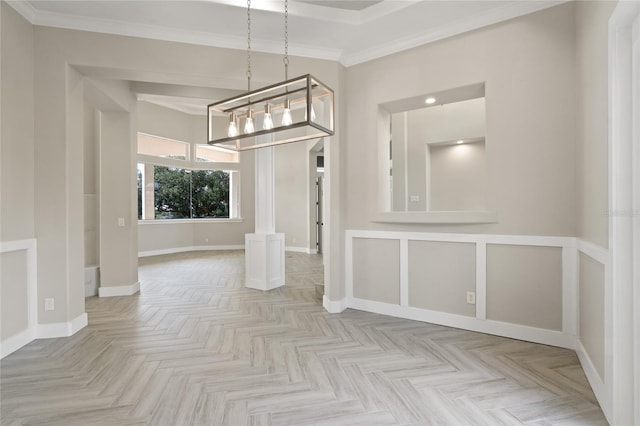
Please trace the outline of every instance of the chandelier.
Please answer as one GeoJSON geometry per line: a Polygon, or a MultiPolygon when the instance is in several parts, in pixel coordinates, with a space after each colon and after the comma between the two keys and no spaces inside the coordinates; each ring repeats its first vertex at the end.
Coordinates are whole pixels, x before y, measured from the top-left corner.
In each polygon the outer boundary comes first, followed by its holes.
{"type": "Polygon", "coordinates": [[[283,60],[285,72],[285,81],[251,91],[251,0],[247,0],[247,93],[208,105],[208,144],[238,151],[242,151],[319,138],[334,135],[334,91],[309,73],[292,79],[288,79],[288,0],[284,0],[284,35],[285,47],[283,60]]]}

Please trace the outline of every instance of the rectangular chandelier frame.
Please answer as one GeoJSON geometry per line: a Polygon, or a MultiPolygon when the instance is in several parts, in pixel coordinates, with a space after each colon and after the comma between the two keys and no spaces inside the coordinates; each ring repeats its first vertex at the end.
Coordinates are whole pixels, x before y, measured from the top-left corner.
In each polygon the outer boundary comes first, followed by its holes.
{"type": "Polygon", "coordinates": [[[242,151],[325,137],[334,135],[334,94],[333,90],[308,73],[302,76],[245,93],[238,96],[210,104],[207,109],[208,123],[208,145],[214,145],[236,151],[242,151]]]}

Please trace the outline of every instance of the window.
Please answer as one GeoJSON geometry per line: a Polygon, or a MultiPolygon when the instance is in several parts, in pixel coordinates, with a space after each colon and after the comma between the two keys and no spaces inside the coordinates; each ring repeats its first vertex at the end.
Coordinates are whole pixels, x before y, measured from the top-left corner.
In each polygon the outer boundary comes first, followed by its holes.
{"type": "Polygon", "coordinates": [[[191,219],[220,219],[239,218],[239,175],[238,166],[230,163],[238,163],[237,153],[214,147],[195,145],[145,134],[138,133],[138,154],[139,162],[137,167],[138,213],[138,220],[191,219]],[[187,159],[196,158],[195,162],[187,159]],[[215,167],[222,166],[225,170],[215,167]]]}

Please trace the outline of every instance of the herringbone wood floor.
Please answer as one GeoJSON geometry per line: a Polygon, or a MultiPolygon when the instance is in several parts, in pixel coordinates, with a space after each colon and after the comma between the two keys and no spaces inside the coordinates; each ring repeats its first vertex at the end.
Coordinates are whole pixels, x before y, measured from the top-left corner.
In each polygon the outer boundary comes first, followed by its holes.
{"type": "Polygon", "coordinates": [[[287,254],[287,286],[267,293],[243,288],[244,252],[201,252],[142,259],[140,263],[141,294],[128,297],[86,299],[90,325],[70,338],[37,340],[1,361],[1,417],[3,425],[36,424],[59,425],[111,424],[116,425],[307,425],[397,425],[606,424],[573,351],[351,310],[336,315],[324,312],[313,288],[322,281],[322,269],[318,256],[287,254]]]}

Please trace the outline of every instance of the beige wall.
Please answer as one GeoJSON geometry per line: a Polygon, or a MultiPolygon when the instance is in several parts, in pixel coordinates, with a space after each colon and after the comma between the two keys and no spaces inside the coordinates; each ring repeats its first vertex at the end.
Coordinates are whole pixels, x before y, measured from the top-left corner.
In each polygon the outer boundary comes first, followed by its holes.
{"type": "Polygon", "coordinates": [[[585,254],[580,254],[579,259],[579,314],[580,318],[579,325],[579,337],[581,342],[598,373],[604,382],[604,377],[604,357],[605,348],[604,335],[604,313],[605,307],[604,303],[605,299],[604,282],[605,274],[603,265],[585,254]]]}
{"type": "Polygon", "coordinates": [[[6,252],[0,254],[0,278],[2,285],[0,288],[0,340],[4,340],[28,328],[28,300],[27,281],[28,277],[27,262],[27,250],[17,250],[19,251],[6,252]]]}
{"type": "Polygon", "coordinates": [[[475,291],[476,285],[476,263],[475,244],[419,241],[409,241],[409,306],[468,316],[475,316],[475,306],[466,303],[466,291],[475,291]]]}
{"type": "MultiPolygon", "coordinates": [[[[0,116],[0,242],[35,238],[34,215],[35,205],[34,182],[34,89],[33,85],[34,71],[34,34],[33,27],[3,1],[0,5],[0,91],[1,95],[0,116]]],[[[28,281],[26,251],[0,253],[0,341],[27,329],[28,324],[27,293],[28,281]]]]}
{"type": "Polygon", "coordinates": [[[199,144],[206,144],[206,116],[198,116],[185,113],[147,102],[138,101],[137,105],[138,111],[138,127],[137,131],[180,141],[199,144]]]}
{"type": "Polygon", "coordinates": [[[379,210],[377,130],[378,104],[479,82],[486,83],[488,203],[498,214],[499,222],[491,225],[459,226],[411,226],[416,231],[486,232],[508,234],[572,236],[575,232],[575,160],[574,156],[575,64],[574,4],[567,4],[347,68],[348,123],[346,153],[346,229],[405,229],[401,226],[371,223],[371,214],[379,210]]]}
{"type": "Polygon", "coordinates": [[[553,330],[562,330],[562,249],[549,247],[494,245],[488,244],[487,249],[487,306],[486,310],[488,319],[553,330]]]}
{"type": "Polygon", "coordinates": [[[578,1],[575,6],[576,14],[576,54],[577,68],[575,84],[577,89],[576,108],[577,186],[577,236],[606,248],[608,247],[608,128],[607,124],[608,108],[608,20],[617,3],[616,1],[578,1]]]}
{"type": "Polygon", "coordinates": [[[275,186],[276,232],[281,232],[285,234],[285,246],[308,249],[310,245],[309,236],[309,205],[308,201],[309,193],[309,147],[305,142],[278,146],[275,150],[275,186]]]}
{"type": "Polygon", "coordinates": [[[377,239],[355,238],[353,242],[353,296],[358,298],[393,304],[400,304],[400,264],[399,241],[377,239]]]}
{"type": "MultiPolygon", "coordinates": [[[[83,295],[83,217],[84,201],[82,173],[66,155],[77,147],[75,139],[68,137],[68,130],[74,128],[74,123],[83,121],[81,108],[79,114],[74,107],[67,115],[67,101],[72,95],[68,90],[67,74],[72,67],[83,76],[101,80],[113,79],[243,90],[246,86],[245,74],[236,72],[244,67],[244,52],[235,50],[42,27],[35,27],[36,70],[35,77],[35,91],[42,100],[36,107],[36,199],[39,207],[37,216],[39,277],[39,297],[56,297],[56,313],[43,313],[45,322],[67,321],[73,318],[71,313],[84,306],[70,293],[83,295]],[[74,300],[58,311],[58,300],[74,300]],[[45,205],[55,213],[43,214],[45,205]],[[71,221],[77,211],[81,219],[71,221]],[[75,188],[74,180],[81,182],[79,188],[75,188]]],[[[310,72],[338,91],[342,82],[342,67],[335,62],[302,58],[291,58],[290,73],[294,75],[310,72]]],[[[281,80],[281,69],[270,65],[282,62],[278,55],[255,53],[252,58],[255,71],[252,82],[257,86],[281,80]]],[[[119,173],[123,170],[131,170],[130,188],[125,191],[130,211],[126,218],[126,228],[135,222],[136,215],[135,173],[135,143],[131,142],[131,156],[109,167],[110,173],[119,173]]],[[[335,240],[338,249],[332,262],[335,282],[339,284],[342,252],[340,243],[335,240]]],[[[244,209],[251,201],[244,201],[247,194],[243,194],[243,214],[246,223],[253,227],[252,208],[244,209]]],[[[138,252],[137,232],[132,232],[127,243],[134,244],[134,249],[125,249],[133,258],[138,252]]],[[[340,155],[336,148],[333,163],[338,170],[340,155]]],[[[117,223],[116,211],[112,211],[114,218],[105,219],[106,223],[117,223]]],[[[251,182],[254,176],[243,173],[242,179],[251,182]]],[[[337,96],[336,114],[341,114],[340,100],[337,96]]],[[[101,258],[105,255],[102,251],[108,245],[101,243],[101,258]]],[[[339,136],[334,136],[330,143],[337,144],[339,136]]],[[[340,208],[338,200],[334,200],[336,211],[340,208]]]]}
{"type": "Polygon", "coordinates": [[[430,211],[480,211],[487,210],[486,199],[486,156],[485,143],[480,142],[457,145],[446,145],[442,146],[428,145],[430,162],[429,168],[430,196],[430,211]]]}
{"type": "Polygon", "coordinates": [[[12,8],[2,1],[1,26],[1,96],[0,155],[1,159],[0,176],[1,185],[0,200],[0,241],[6,241],[33,238],[35,234],[34,223],[34,91],[33,83],[34,73],[34,28],[12,8]]]}

